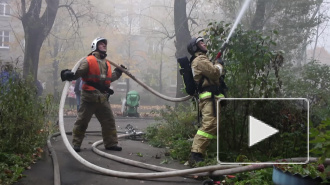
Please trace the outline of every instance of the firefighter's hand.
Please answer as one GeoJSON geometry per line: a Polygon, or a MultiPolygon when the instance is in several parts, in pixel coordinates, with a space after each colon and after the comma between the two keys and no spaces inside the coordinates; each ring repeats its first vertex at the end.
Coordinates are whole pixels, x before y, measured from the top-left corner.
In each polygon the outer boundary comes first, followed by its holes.
{"type": "Polygon", "coordinates": [[[220,65],[224,66],[224,60],[223,62],[222,57],[221,57],[217,59],[217,63],[222,64],[220,65]]]}
{"type": "Polygon", "coordinates": [[[109,88],[107,91],[108,96],[109,95],[113,95],[114,93],[114,91],[113,90],[109,88]]]}
{"type": "Polygon", "coordinates": [[[67,81],[65,80],[69,81],[72,81],[74,76],[74,73],[70,71],[72,70],[67,69],[63,70],[61,72],[61,80],[63,81],[67,81]]]}
{"type": "Polygon", "coordinates": [[[118,68],[115,68],[114,70],[118,75],[119,78],[122,74],[122,70],[118,68]]]}
{"type": "Polygon", "coordinates": [[[228,43],[227,42],[223,43],[223,44],[220,49],[220,51],[222,54],[227,47],[228,47],[228,43]]]}
{"type": "Polygon", "coordinates": [[[127,70],[127,67],[126,66],[121,64],[120,67],[121,67],[126,70],[127,70]]]}
{"type": "MultiPolygon", "coordinates": [[[[114,70],[119,76],[117,77],[120,77],[121,76],[123,71],[121,69],[117,68],[114,69],[114,70]]],[[[121,64],[120,67],[125,70],[127,70],[127,67],[121,64]]]]}

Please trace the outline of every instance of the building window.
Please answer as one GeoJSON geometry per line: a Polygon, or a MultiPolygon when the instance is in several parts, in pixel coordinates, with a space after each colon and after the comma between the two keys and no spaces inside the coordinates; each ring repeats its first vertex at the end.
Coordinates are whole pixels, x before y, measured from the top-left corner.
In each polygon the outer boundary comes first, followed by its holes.
{"type": "Polygon", "coordinates": [[[0,31],[0,48],[9,48],[9,31],[0,31]]]}
{"type": "Polygon", "coordinates": [[[10,8],[8,4],[6,3],[0,3],[0,16],[9,16],[10,14],[10,8]]]}

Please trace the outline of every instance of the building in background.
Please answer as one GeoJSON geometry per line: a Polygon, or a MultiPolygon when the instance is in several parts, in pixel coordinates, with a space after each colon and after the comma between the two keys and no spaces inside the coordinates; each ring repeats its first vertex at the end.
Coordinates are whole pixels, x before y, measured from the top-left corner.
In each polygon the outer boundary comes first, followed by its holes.
{"type": "Polygon", "coordinates": [[[7,61],[9,58],[8,54],[10,50],[10,28],[8,24],[9,23],[11,18],[10,15],[10,7],[7,1],[1,0],[0,3],[0,60],[3,62],[7,62],[7,61]]]}
{"type": "Polygon", "coordinates": [[[12,63],[15,65],[21,65],[22,63],[24,54],[23,55],[24,47],[24,32],[20,21],[12,16],[11,1],[9,0],[0,0],[0,66],[2,62],[3,63],[8,63],[6,62],[12,63]]]}

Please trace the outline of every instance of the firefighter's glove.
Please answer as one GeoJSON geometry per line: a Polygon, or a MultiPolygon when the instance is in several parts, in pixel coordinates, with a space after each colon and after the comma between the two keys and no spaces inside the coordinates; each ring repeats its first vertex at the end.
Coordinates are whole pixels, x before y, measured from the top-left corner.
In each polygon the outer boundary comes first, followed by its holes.
{"type": "Polygon", "coordinates": [[[118,68],[116,68],[113,70],[117,73],[118,77],[119,78],[122,74],[122,70],[118,68]]]}
{"type": "Polygon", "coordinates": [[[228,47],[228,43],[227,42],[223,43],[223,44],[220,49],[220,51],[222,54],[227,47],[228,47]]]}
{"type": "Polygon", "coordinates": [[[121,67],[126,70],[127,70],[127,67],[126,66],[121,64],[120,67],[121,67]]]}
{"type": "MultiPolygon", "coordinates": [[[[116,74],[120,75],[117,77],[120,77],[121,76],[123,71],[119,68],[115,68],[114,71],[118,73],[116,74]]],[[[127,69],[126,66],[122,65],[120,65],[121,68],[125,70],[127,69]]]]}
{"type": "Polygon", "coordinates": [[[112,95],[114,94],[114,91],[113,90],[109,88],[107,91],[107,94],[112,95]]]}
{"type": "Polygon", "coordinates": [[[217,59],[217,63],[222,64],[220,65],[224,66],[224,60],[223,62],[222,57],[221,57],[217,59]]]}
{"type": "Polygon", "coordinates": [[[64,81],[72,81],[73,80],[74,74],[74,73],[70,71],[72,70],[67,69],[63,70],[61,72],[61,80],[64,81]]]}
{"type": "Polygon", "coordinates": [[[107,100],[109,100],[110,95],[113,95],[114,93],[114,91],[113,90],[109,88],[107,91],[107,100]]]}

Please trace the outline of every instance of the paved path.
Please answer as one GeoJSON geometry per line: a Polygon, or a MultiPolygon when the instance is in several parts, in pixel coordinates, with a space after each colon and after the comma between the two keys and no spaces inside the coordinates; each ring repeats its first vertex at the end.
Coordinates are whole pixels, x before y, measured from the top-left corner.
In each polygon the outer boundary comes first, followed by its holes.
{"type": "MultiPolygon", "coordinates": [[[[61,179],[62,185],[116,185],[125,184],[129,185],[133,184],[156,185],[181,185],[185,184],[194,185],[199,185],[203,182],[182,177],[175,177],[147,180],[141,180],[120,178],[101,174],[84,166],[74,159],[65,147],[61,137],[59,136],[51,141],[58,157],[61,175],[61,179]]],[[[156,148],[149,146],[148,144],[141,141],[122,139],[118,142],[123,148],[122,152],[114,151],[105,151],[103,145],[98,146],[100,150],[126,158],[155,165],[178,169],[184,169],[189,168],[176,161],[169,160],[170,164],[159,164],[166,159],[166,158],[164,149],[156,148]],[[160,156],[160,159],[156,159],[155,155],[160,156]],[[143,155],[142,157],[138,155],[138,153],[143,155]]],[[[92,143],[102,139],[101,134],[88,134],[83,141],[82,150],[79,154],[88,161],[96,165],[109,169],[127,172],[132,172],[147,173],[152,171],[127,165],[104,158],[94,153],[91,148],[92,143]]],[[[43,158],[31,166],[31,170],[27,170],[23,173],[27,176],[14,185],[53,185],[53,167],[51,158],[48,155],[48,151],[45,151],[43,158]]],[[[131,124],[135,128],[142,131],[149,125],[156,121],[149,119],[127,118],[129,119],[116,119],[117,129],[119,131],[125,131],[126,124],[131,124]]],[[[92,118],[87,131],[100,131],[100,125],[96,119],[97,118],[92,118]]],[[[64,120],[66,131],[72,131],[72,129],[75,118],[65,118],[64,120]]],[[[70,142],[71,142],[71,135],[67,135],[70,142]]]]}

